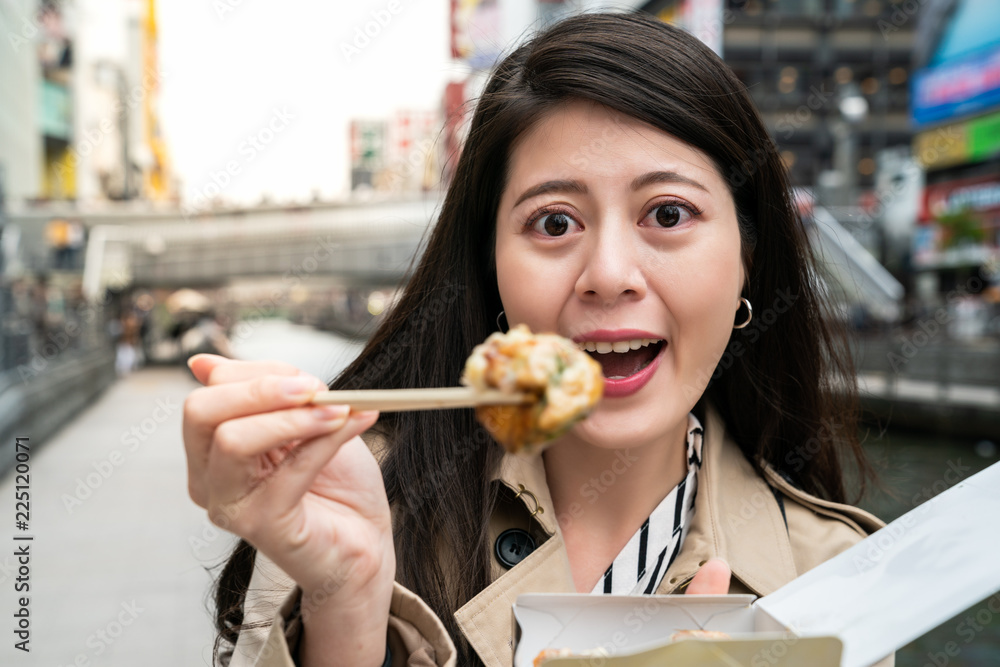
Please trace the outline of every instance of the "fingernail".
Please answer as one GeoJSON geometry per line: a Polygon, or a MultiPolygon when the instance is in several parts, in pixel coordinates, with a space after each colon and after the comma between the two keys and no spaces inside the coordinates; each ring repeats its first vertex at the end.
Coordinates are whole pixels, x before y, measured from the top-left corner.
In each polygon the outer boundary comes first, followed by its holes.
{"type": "Polygon", "coordinates": [[[351,415],[355,420],[360,421],[364,421],[373,417],[377,417],[379,415],[379,411],[375,410],[364,410],[366,411],[356,412],[351,415]]]}
{"type": "Polygon", "coordinates": [[[293,377],[282,380],[281,387],[282,392],[288,396],[295,397],[315,392],[318,388],[318,383],[314,378],[306,376],[307,377],[293,377]]]}
{"type": "Polygon", "coordinates": [[[195,355],[193,356],[188,358],[186,362],[187,366],[191,369],[193,370],[192,366],[194,361],[199,355],[195,355]]]}
{"type": "Polygon", "coordinates": [[[349,406],[339,405],[329,405],[315,408],[312,411],[313,417],[322,421],[331,421],[346,418],[350,410],[349,406]]]}

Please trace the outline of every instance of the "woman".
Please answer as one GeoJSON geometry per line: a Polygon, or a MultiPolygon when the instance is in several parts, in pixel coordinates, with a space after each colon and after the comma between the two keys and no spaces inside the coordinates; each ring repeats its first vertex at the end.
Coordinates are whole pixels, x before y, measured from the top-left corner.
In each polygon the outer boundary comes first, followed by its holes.
{"type": "Polygon", "coordinates": [[[722,61],[690,35],[643,15],[590,14],[564,20],[520,47],[498,65],[475,109],[469,137],[425,253],[398,305],[333,388],[453,387],[470,350],[498,328],[519,323],[571,337],[603,363],[606,396],[592,415],[533,459],[504,455],[475,422],[471,411],[348,414],[343,407],[313,409],[305,405],[322,383],[284,365],[195,357],[190,367],[206,387],[195,391],[184,406],[191,495],[219,525],[243,537],[222,574],[217,591],[219,639],[232,650],[231,664],[301,665],[511,665],[511,601],[527,591],[769,593],[883,525],[875,517],[846,505],[841,454],[868,472],[857,440],[851,363],[822,320],[803,228],[793,209],[783,166],[746,91],[722,61]]]}

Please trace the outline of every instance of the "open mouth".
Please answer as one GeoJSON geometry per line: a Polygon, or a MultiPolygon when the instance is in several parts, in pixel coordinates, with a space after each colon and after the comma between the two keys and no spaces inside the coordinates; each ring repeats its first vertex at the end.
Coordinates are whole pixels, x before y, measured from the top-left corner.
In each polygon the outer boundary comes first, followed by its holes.
{"type": "Polygon", "coordinates": [[[612,342],[583,342],[578,345],[602,365],[604,377],[610,380],[624,379],[639,373],[655,359],[666,342],[661,339],[634,339],[612,342]]]}

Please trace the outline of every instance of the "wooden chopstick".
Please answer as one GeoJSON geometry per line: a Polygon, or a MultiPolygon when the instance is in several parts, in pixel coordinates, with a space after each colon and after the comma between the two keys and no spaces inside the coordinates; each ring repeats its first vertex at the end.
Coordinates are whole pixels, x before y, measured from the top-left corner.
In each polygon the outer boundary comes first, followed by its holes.
{"type": "Polygon", "coordinates": [[[383,412],[446,409],[478,406],[483,405],[514,405],[526,403],[535,399],[529,394],[504,392],[497,390],[480,391],[469,387],[377,390],[347,390],[318,392],[312,400],[312,404],[336,404],[347,405],[356,410],[379,410],[383,412]]]}

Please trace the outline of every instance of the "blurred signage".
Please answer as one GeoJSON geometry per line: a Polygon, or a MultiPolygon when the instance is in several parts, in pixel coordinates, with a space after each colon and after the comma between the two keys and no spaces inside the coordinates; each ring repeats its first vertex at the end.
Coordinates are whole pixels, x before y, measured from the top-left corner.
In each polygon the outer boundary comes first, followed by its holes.
{"type": "Polygon", "coordinates": [[[565,0],[538,0],[538,10],[539,20],[543,26],[549,25],[563,18],[572,8],[567,4],[565,0]]]}
{"type": "Polygon", "coordinates": [[[718,55],[722,56],[723,40],[723,33],[725,25],[722,0],[683,0],[673,4],[669,4],[657,12],[656,17],[663,22],[678,26],[695,36],[713,50],[718,55]]]}
{"type": "Polygon", "coordinates": [[[465,82],[449,82],[446,87],[443,98],[444,128],[443,165],[443,178],[446,183],[450,182],[454,173],[465,139],[466,124],[465,89],[465,82]]]}
{"type": "Polygon", "coordinates": [[[385,121],[367,120],[352,120],[351,125],[351,168],[373,170],[381,167],[385,158],[385,145],[386,125],[385,121]]]}
{"type": "Polygon", "coordinates": [[[463,60],[473,69],[486,69],[492,67],[499,57],[505,45],[501,32],[501,14],[498,0],[451,0],[451,45],[452,57],[463,60]]]}
{"type": "Polygon", "coordinates": [[[423,149],[422,142],[433,139],[439,127],[438,115],[435,111],[415,110],[403,110],[397,112],[388,128],[389,132],[389,152],[391,160],[409,160],[413,151],[423,149]]]}
{"type": "Polygon", "coordinates": [[[1000,112],[968,122],[969,151],[971,159],[978,159],[985,158],[1000,152],[1000,112]]]}
{"type": "Polygon", "coordinates": [[[38,39],[38,52],[39,60],[45,73],[68,68],[72,65],[72,51],[69,36],[71,29],[64,17],[62,10],[59,6],[66,3],[58,2],[34,3],[42,6],[39,10],[38,21],[42,29],[41,34],[38,39]]]}
{"type": "Polygon", "coordinates": [[[351,159],[351,190],[365,187],[372,187],[375,173],[383,168],[386,158],[386,122],[377,120],[352,120],[350,125],[351,135],[350,145],[351,159]]]}
{"type": "Polygon", "coordinates": [[[932,219],[966,210],[978,212],[995,211],[1000,210],[1000,176],[991,176],[979,178],[959,180],[927,186],[925,190],[925,218],[932,219]]]}
{"type": "Polygon", "coordinates": [[[367,188],[380,191],[405,192],[419,192],[436,186],[436,176],[437,158],[435,141],[441,129],[439,112],[427,110],[404,110],[396,112],[389,120],[376,119],[354,120],[351,124],[351,168],[352,190],[367,188]]]}
{"type": "Polygon", "coordinates": [[[41,97],[40,104],[40,127],[43,135],[68,141],[71,139],[72,126],[71,112],[72,106],[69,90],[67,86],[43,78],[40,90],[41,97]]]}
{"type": "Polygon", "coordinates": [[[963,122],[940,127],[917,134],[914,139],[914,153],[926,169],[939,169],[955,165],[980,161],[1000,153],[1000,113],[996,113],[963,122]]]}
{"type": "Polygon", "coordinates": [[[679,24],[680,21],[678,12],[680,8],[676,5],[669,5],[657,12],[657,18],[664,22],[672,24],[679,24]]]}
{"type": "Polygon", "coordinates": [[[717,54],[721,56],[723,47],[723,28],[724,30],[722,0],[687,0],[684,4],[682,16],[683,27],[708,46],[717,54]]]}
{"type": "Polygon", "coordinates": [[[914,264],[918,266],[926,266],[932,264],[939,252],[940,246],[941,231],[939,226],[935,224],[918,225],[914,231],[913,239],[912,256],[914,264]]]}
{"type": "Polygon", "coordinates": [[[913,76],[912,91],[912,118],[915,125],[921,126],[975,113],[1000,105],[1000,47],[958,61],[950,62],[920,70],[913,76]]]}
{"type": "Polygon", "coordinates": [[[429,189],[435,185],[437,160],[435,141],[440,131],[441,125],[438,111],[425,110],[404,110],[396,112],[388,126],[385,170],[374,182],[376,189],[394,191],[418,192],[429,189]]]}

